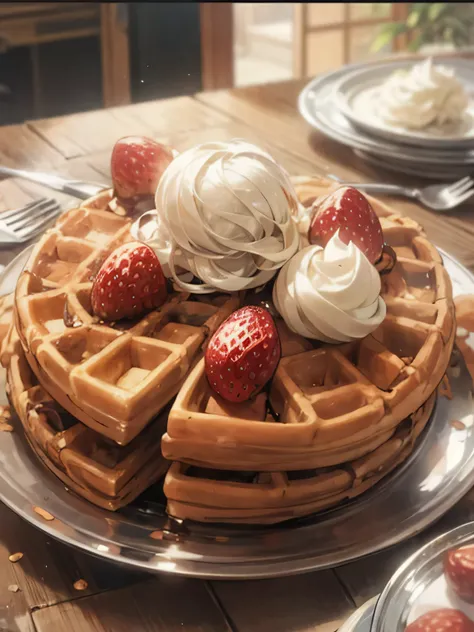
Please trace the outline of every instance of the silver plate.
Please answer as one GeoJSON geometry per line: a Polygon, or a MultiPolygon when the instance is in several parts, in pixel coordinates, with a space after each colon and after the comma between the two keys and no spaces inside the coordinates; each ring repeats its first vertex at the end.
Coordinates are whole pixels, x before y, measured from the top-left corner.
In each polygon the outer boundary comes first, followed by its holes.
{"type": "Polygon", "coordinates": [[[371,623],[378,597],[378,595],[365,603],[356,610],[344,623],[339,629],[338,632],[371,632],[371,623]]]}
{"type": "Polygon", "coordinates": [[[403,632],[408,624],[425,613],[438,608],[456,608],[464,611],[466,615],[472,619],[474,615],[474,606],[466,603],[459,599],[447,588],[443,574],[443,554],[450,549],[474,543],[474,522],[470,522],[440,536],[420,549],[405,562],[392,577],[381,594],[374,611],[371,632],[403,632]]]}
{"type": "Polygon", "coordinates": [[[463,147],[453,150],[434,148],[423,148],[406,146],[375,137],[353,126],[350,121],[346,118],[337,105],[335,96],[338,83],[349,73],[356,69],[361,69],[363,65],[345,66],[337,71],[319,76],[311,81],[302,91],[299,96],[298,103],[299,111],[308,123],[327,136],[352,148],[383,156],[391,156],[392,160],[398,160],[409,165],[419,165],[423,163],[429,165],[461,165],[474,164],[474,149],[463,147]]]}
{"type": "Polygon", "coordinates": [[[384,157],[359,150],[354,150],[354,154],[366,162],[378,168],[382,168],[393,172],[406,174],[412,176],[417,176],[442,181],[450,182],[464,176],[471,176],[474,167],[468,165],[464,166],[459,165],[451,168],[448,164],[446,167],[439,166],[419,165],[414,165],[391,159],[390,157],[384,157]]]}
{"type": "MultiPolygon", "coordinates": [[[[474,427],[471,423],[474,410],[471,394],[472,382],[462,362],[460,375],[450,378],[454,399],[439,398],[431,423],[408,461],[373,489],[355,501],[329,511],[273,527],[238,527],[176,522],[166,517],[159,492],[153,490],[124,510],[114,513],[100,509],[66,490],[63,484],[40,463],[24,440],[23,433],[0,433],[0,499],[19,515],[49,535],[93,554],[138,569],[209,578],[257,578],[283,576],[338,565],[393,545],[421,531],[451,508],[474,485],[474,427]],[[37,505],[56,517],[48,523],[32,509],[37,505]],[[448,422],[453,419],[464,421],[466,430],[457,430],[448,422]]],[[[455,293],[474,293],[474,276],[449,256],[445,255],[445,264],[452,279],[455,293]]],[[[24,255],[9,266],[0,282],[0,294],[11,291],[25,260],[24,255]]]]}
{"type": "Polygon", "coordinates": [[[387,63],[382,66],[369,66],[351,72],[343,77],[335,87],[335,102],[343,113],[354,125],[371,134],[398,143],[403,143],[423,147],[453,148],[455,146],[461,147],[474,146],[473,105],[472,97],[474,93],[474,68],[472,63],[466,60],[454,58],[443,62],[443,66],[454,69],[456,76],[460,81],[471,98],[469,109],[465,116],[466,128],[463,134],[437,135],[433,132],[421,130],[407,130],[384,124],[377,116],[376,107],[376,94],[373,95],[372,103],[366,104],[370,110],[365,112],[365,117],[360,115],[357,111],[356,101],[364,93],[368,93],[378,89],[382,83],[393,73],[399,70],[408,69],[414,65],[414,61],[400,60],[387,63]]]}

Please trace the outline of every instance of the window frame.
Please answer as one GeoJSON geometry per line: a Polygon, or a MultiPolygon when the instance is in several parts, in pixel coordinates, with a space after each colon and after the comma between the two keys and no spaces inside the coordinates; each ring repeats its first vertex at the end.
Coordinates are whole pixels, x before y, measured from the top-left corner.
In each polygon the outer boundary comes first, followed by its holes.
{"type": "MultiPolygon", "coordinates": [[[[404,21],[408,16],[410,3],[403,3],[391,2],[391,12],[390,16],[377,18],[353,19],[350,15],[350,3],[343,3],[343,16],[341,21],[317,25],[309,25],[309,3],[295,3],[293,20],[294,26],[294,77],[305,77],[308,73],[308,36],[329,30],[336,31],[342,31],[343,39],[343,64],[348,64],[352,62],[350,55],[351,33],[357,27],[381,25],[395,21],[404,21]]],[[[404,49],[408,43],[406,34],[395,38],[393,52],[397,52],[404,49]]]]}

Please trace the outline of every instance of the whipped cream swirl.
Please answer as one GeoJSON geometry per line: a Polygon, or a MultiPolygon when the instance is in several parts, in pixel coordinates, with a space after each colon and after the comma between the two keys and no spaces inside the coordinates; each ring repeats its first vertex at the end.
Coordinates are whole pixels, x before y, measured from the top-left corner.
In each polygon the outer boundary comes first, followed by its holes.
{"type": "Polygon", "coordinates": [[[351,242],[347,245],[342,242],[337,231],[323,250],[320,246],[308,246],[295,255],[281,270],[275,283],[273,293],[273,301],[279,313],[292,331],[305,337],[329,343],[345,342],[365,337],[381,324],[386,314],[386,305],[380,296],[381,284],[379,274],[359,248],[351,242]]]}
{"type": "Polygon", "coordinates": [[[148,228],[148,239],[144,233],[144,226],[141,220],[134,227],[135,236],[149,244],[169,270],[169,274],[182,289],[197,293],[206,293],[214,291],[236,291],[262,286],[272,278],[276,273],[298,250],[299,240],[298,230],[291,216],[299,204],[288,174],[266,153],[252,144],[235,140],[228,143],[218,142],[203,144],[182,153],[172,161],[164,173],[157,188],[156,197],[155,230],[148,228]],[[181,273],[183,269],[191,272],[204,283],[200,286],[186,282],[181,273]]]}
{"type": "Polygon", "coordinates": [[[411,129],[422,129],[429,126],[442,127],[450,123],[460,122],[469,104],[469,98],[462,83],[456,77],[453,69],[434,64],[429,57],[426,61],[416,64],[408,71],[398,70],[386,80],[378,92],[377,114],[386,123],[396,126],[411,129]]]}

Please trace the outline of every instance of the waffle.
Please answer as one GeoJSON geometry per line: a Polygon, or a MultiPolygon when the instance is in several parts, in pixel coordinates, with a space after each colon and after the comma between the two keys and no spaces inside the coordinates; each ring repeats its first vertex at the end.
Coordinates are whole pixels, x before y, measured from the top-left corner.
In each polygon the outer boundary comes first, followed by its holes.
{"type": "Polygon", "coordinates": [[[362,458],[345,463],[340,467],[282,472],[241,472],[207,469],[176,462],[172,464],[165,478],[164,490],[168,500],[168,513],[175,517],[203,522],[266,524],[276,523],[324,510],[356,497],[368,490],[407,458],[411,453],[418,437],[429,420],[436,398],[434,392],[421,408],[405,420],[387,442],[362,458]]]}
{"type": "MultiPolygon", "coordinates": [[[[169,464],[161,455],[160,439],[166,425],[166,412],[154,420],[140,435],[126,446],[120,446],[85,426],[56,403],[39,383],[27,361],[15,327],[11,326],[2,346],[2,363],[7,369],[7,391],[9,399],[21,422],[28,442],[41,461],[71,490],[95,504],[109,510],[116,510],[128,504],[151,485],[164,476],[169,464]]],[[[2,316],[9,311],[2,300],[0,311],[2,316]]]]}
{"type": "Polygon", "coordinates": [[[111,192],[107,191],[61,216],[54,228],[47,232],[36,246],[18,282],[15,297],[15,318],[17,330],[27,359],[41,386],[67,411],[92,429],[123,446],[132,441],[177,393],[189,370],[201,356],[204,341],[227,316],[239,306],[239,297],[215,294],[196,301],[184,293],[170,292],[166,304],[138,320],[109,324],[102,322],[92,314],[90,299],[93,278],[110,252],[119,245],[132,240],[130,233],[131,219],[110,212],[111,192]]]}
{"type": "MultiPolygon", "coordinates": [[[[303,515],[356,495],[379,480],[391,467],[382,466],[381,472],[363,481],[352,473],[359,467],[373,471],[368,464],[396,451],[395,464],[408,455],[420,428],[426,423],[433,405],[435,391],[448,366],[455,334],[455,323],[451,284],[439,254],[416,223],[399,215],[381,203],[370,199],[381,221],[386,241],[397,253],[397,263],[390,273],[382,277],[382,295],[387,305],[387,316],[379,328],[361,341],[338,345],[313,345],[293,334],[290,341],[280,321],[276,321],[282,340],[282,358],[266,397],[249,405],[230,406],[213,394],[206,379],[203,361],[198,364],[184,383],[171,410],[162,445],[164,457],[181,463],[172,465],[165,482],[170,513],[179,518],[232,521],[279,521],[290,515],[303,515]],[[251,476],[252,484],[233,484],[232,476],[239,478],[243,474],[251,476]],[[210,468],[217,471],[210,480],[200,473],[210,468]],[[411,434],[406,434],[407,419],[416,421],[411,434]],[[294,484],[303,471],[302,484],[294,484]],[[319,487],[324,482],[320,498],[316,492],[319,487]],[[212,487],[212,506],[207,495],[212,487]],[[268,514],[258,510],[268,506],[268,514]],[[400,431],[405,437],[400,444],[400,431]]],[[[326,182],[298,181],[297,190],[301,203],[308,204],[329,190],[326,182]]]]}
{"type": "MultiPolygon", "coordinates": [[[[138,320],[105,324],[92,315],[90,302],[92,282],[103,261],[116,246],[131,240],[129,219],[107,191],[65,214],[40,240],[18,282],[13,304],[14,326],[8,329],[11,298],[0,304],[0,338],[9,331],[2,348],[2,364],[7,367],[9,396],[22,422],[28,440],[42,461],[70,488],[97,505],[113,510],[125,505],[164,474],[171,460],[164,484],[170,516],[210,522],[274,523],[319,511],[356,497],[371,487],[411,454],[417,438],[427,423],[436,400],[435,391],[448,366],[456,330],[451,285],[440,256],[419,225],[372,198],[371,203],[380,217],[386,241],[397,253],[397,265],[383,277],[382,294],[387,306],[387,317],[378,329],[361,341],[338,345],[322,345],[293,334],[281,319],[276,319],[282,345],[282,358],[269,388],[247,404],[229,404],[210,389],[204,371],[203,349],[207,338],[234,309],[256,297],[215,294],[196,297],[170,290],[166,304],[138,320]]],[[[305,206],[337,185],[320,180],[297,179],[295,183],[300,202],[305,206]]]]}

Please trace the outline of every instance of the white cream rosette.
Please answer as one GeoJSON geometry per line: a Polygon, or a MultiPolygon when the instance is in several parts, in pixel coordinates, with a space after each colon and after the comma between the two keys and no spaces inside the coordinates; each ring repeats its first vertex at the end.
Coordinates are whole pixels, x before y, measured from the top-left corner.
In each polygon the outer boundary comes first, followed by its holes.
{"type": "Polygon", "coordinates": [[[430,125],[441,126],[461,120],[469,104],[469,98],[463,85],[456,77],[453,69],[438,65],[434,65],[431,59],[414,65],[408,72],[398,71],[389,77],[378,92],[377,112],[381,119],[390,124],[401,127],[413,129],[422,129],[430,125]]]}
{"type": "Polygon", "coordinates": [[[180,287],[190,292],[236,291],[263,286],[297,252],[299,244],[298,230],[291,217],[297,206],[297,198],[288,175],[269,155],[254,145],[241,141],[233,141],[228,143],[219,142],[203,144],[184,152],[174,159],[163,174],[157,189],[155,219],[147,229],[145,216],[134,225],[134,235],[154,248],[165,269],[180,287]],[[202,285],[188,283],[181,273],[183,269],[190,271],[202,281],[202,285]]]}
{"type": "Polygon", "coordinates": [[[380,296],[381,284],[379,274],[360,249],[351,242],[347,245],[342,242],[336,232],[324,249],[319,246],[308,246],[296,254],[280,271],[274,286],[273,299],[276,308],[291,330],[305,337],[329,343],[347,342],[365,337],[381,324],[386,314],[386,305],[380,296]]]}

